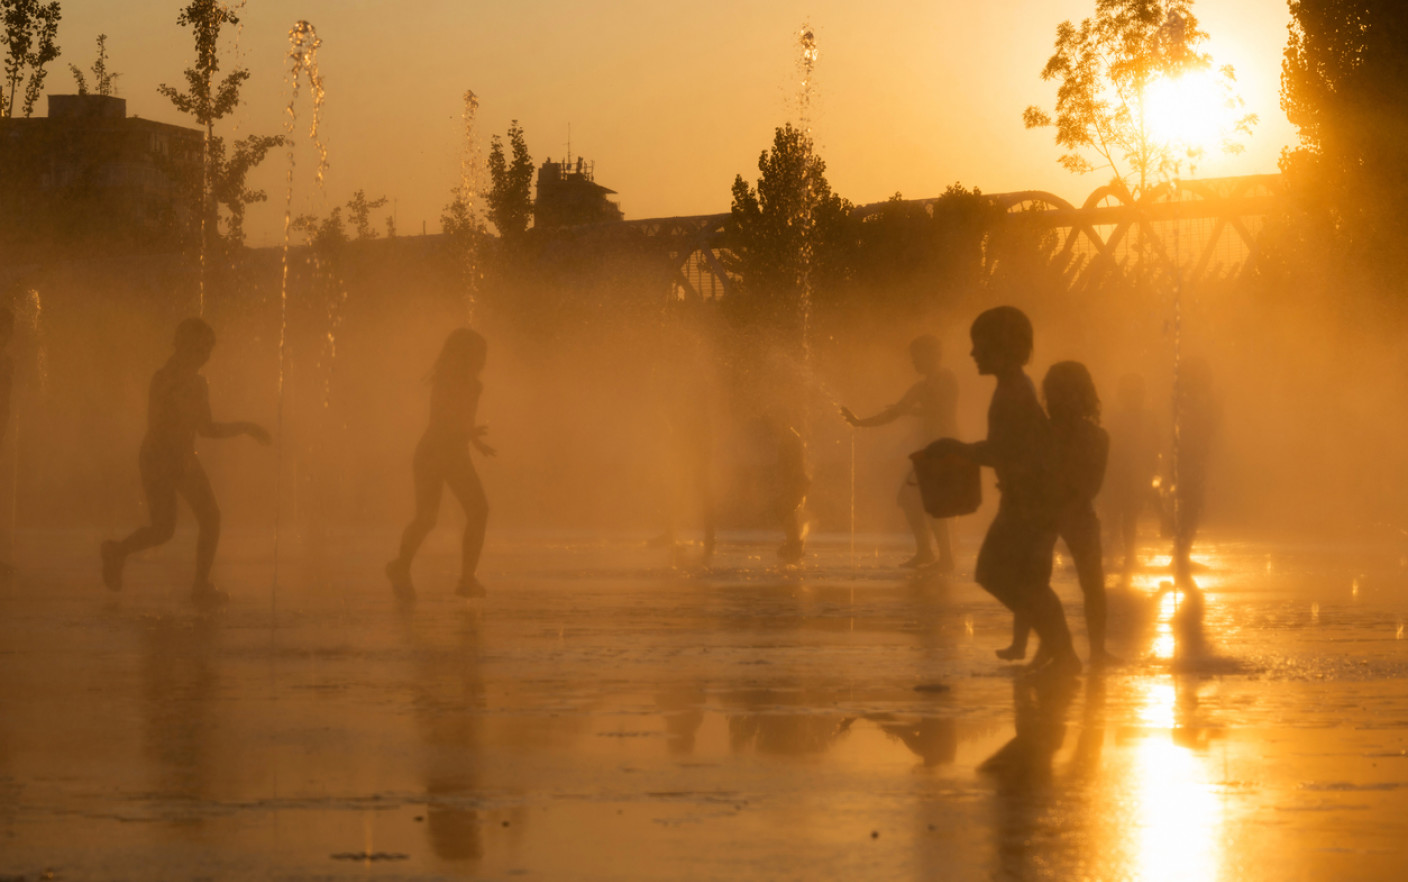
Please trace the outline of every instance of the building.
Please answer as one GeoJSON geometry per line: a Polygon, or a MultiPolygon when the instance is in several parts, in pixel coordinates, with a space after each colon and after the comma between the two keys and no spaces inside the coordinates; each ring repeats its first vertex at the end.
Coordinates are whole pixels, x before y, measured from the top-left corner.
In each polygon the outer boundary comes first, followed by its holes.
{"type": "Polygon", "coordinates": [[[203,138],[202,131],[127,116],[125,99],[98,95],[49,95],[47,118],[0,119],[0,261],[20,262],[74,254],[169,251],[197,238],[192,229],[198,226],[203,138]]]}
{"type": "Polygon", "coordinates": [[[544,162],[538,171],[536,199],[534,206],[534,227],[544,229],[623,221],[623,213],[617,204],[609,198],[616,192],[594,182],[594,164],[579,158],[573,164],[572,160],[556,163],[549,159],[544,162]]]}

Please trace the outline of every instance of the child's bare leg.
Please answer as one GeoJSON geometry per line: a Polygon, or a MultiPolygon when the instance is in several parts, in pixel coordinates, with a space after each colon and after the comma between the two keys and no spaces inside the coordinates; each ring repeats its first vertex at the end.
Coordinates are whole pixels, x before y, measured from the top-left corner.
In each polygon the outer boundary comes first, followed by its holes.
{"type": "Polygon", "coordinates": [[[197,592],[212,590],[210,575],[219,541],[221,525],[221,514],[205,471],[198,461],[193,461],[186,469],[181,483],[180,492],[192,509],[198,524],[197,548],[194,587],[197,592]]]}
{"type": "Polygon", "coordinates": [[[1013,618],[1012,642],[1008,647],[996,650],[996,655],[1003,660],[1019,660],[1025,658],[1028,635],[1031,628],[1030,621],[1024,612],[1015,612],[1013,618]]]}
{"type": "Polygon", "coordinates": [[[939,568],[950,573],[955,567],[949,526],[947,519],[930,519],[930,524],[938,549],[938,562],[939,568]]]}
{"type": "Polygon", "coordinates": [[[484,542],[488,516],[488,504],[481,482],[466,454],[463,462],[458,462],[445,478],[445,482],[461,504],[466,516],[466,525],[462,540],[462,568],[457,592],[465,596],[483,596],[484,590],[475,577],[484,542]]]}
{"type": "Polygon", "coordinates": [[[441,497],[443,481],[442,475],[423,450],[418,449],[414,462],[413,471],[416,502],[416,515],[403,532],[398,557],[386,565],[386,571],[396,593],[403,595],[413,594],[414,590],[410,578],[410,565],[423,542],[436,524],[441,497]]]}
{"type": "Polygon", "coordinates": [[[149,524],[139,528],[119,542],[110,541],[102,543],[101,550],[104,582],[109,589],[120,590],[126,559],[130,554],[166,543],[174,535],[176,519],[177,489],[176,470],[157,463],[149,463],[144,458],[141,464],[142,481],[148,505],[149,524]]]}
{"type": "Polygon", "coordinates": [[[903,512],[915,541],[915,555],[900,566],[921,567],[930,565],[936,561],[932,541],[933,531],[931,526],[932,520],[924,509],[921,495],[917,485],[917,480],[912,471],[902,484],[896,501],[903,512]]]}

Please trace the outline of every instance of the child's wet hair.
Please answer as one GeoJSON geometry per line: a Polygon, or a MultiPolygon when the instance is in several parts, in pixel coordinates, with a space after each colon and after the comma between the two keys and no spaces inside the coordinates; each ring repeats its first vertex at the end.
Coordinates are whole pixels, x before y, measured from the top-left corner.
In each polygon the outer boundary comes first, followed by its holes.
{"type": "Polygon", "coordinates": [[[970,334],[973,339],[983,338],[994,343],[1019,366],[1025,365],[1031,357],[1034,335],[1030,320],[1020,309],[1010,306],[1000,306],[986,310],[975,319],[971,327],[970,334]]]}
{"type": "Polygon", "coordinates": [[[180,353],[188,353],[197,352],[213,347],[216,341],[216,335],[211,326],[202,319],[195,317],[184,319],[177,327],[174,336],[173,343],[174,349],[180,353]]]}
{"type": "Polygon", "coordinates": [[[1043,379],[1042,390],[1050,417],[1054,420],[1086,419],[1098,424],[1100,420],[1101,403],[1093,380],[1085,365],[1075,361],[1062,361],[1051,366],[1043,379]]]}
{"type": "Polygon", "coordinates": [[[451,331],[447,337],[437,358],[431,375],[436,378],[459,373],[476,372],[483,367],[487,354],[487,343],[484,337],[476,331],[467,327],[461,327],[451,331]]]}
{"type": "Polygon", "coordinates": [[[939,339],[931,334],[925,334],[914,338],[909,345],[910,354],[915,358],[931,358],[938,361],[942,355],[942,345],[939,339]]]}

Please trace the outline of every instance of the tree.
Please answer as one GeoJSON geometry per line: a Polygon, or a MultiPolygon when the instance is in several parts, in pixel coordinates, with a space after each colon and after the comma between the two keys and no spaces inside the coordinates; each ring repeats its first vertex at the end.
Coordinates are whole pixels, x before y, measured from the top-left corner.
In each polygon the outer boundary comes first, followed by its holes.
{"type": "Polygon", "coordinates": [[[250,204],[268,201],[266,191],[249,189],[246,184],[247,174],[262,162],[269,151],[285,143],[284,136],[269,136],[251,135],[236,141],[229,157],[225,156],[224,138],[215,137],[210,146],[210,179],[211,201],[216,206],[224,205],[228,213],[224,241],[228,246],[239,247],[245,242],[243,225],[246,207],[250,204]]]}
{"type": "Polygon", "coordinates": [[[736,318],[745,312],[769,322],[792,324],[801,316],[803,294],[816,286],[837,282],[844,271],[848,240],[852,231],[850,221],[851,204],[832,192],[825,176],[825,162],[816,154],[810,136],[789,123],[775,130],[773,147],[760,153],[756,190],[739,174],[733,183],[731,213],[727,234],[731,255],[728,268],[742,277],[743,301],[732,305],[736,318]]]}
{"type": "MultiPolygon", "coordinates": [[[[94,78],[94,84],[97,90],[96,94],[103,96],[112,96],[116,94],[115,83],[120,74],[109,72],[107,65],[106,34],[100,34],[97,38],[97,56],[91,68],[94,78]]],[[[71,63],[69,67],[75,79],[79,95],[88,95],[89,91],[86,77],[83,71],[71,63]]]]}
{"type": "Polygon", "coordinates": [[[534,165],[527,148],[522,127],[514,119],[507,132],[512,155],[511,162],[506,158],[503,142],[498,135],[493,136],[488,164],[491,180],[491,188],[487,198],[489,218],[504,239],[517,239],[526,231],[533,215],[532,188],[534,165]]]}
{"type": "Polygon", "coordinates": [[[347,204],[348,211],[356,232],[356,238],[360,240],[376,238],[378,233],[372,226],[370,218],[371,212],[386,205],[388,200],[385,196],[372,200],[368,200],[363,189],[358,189],[347,204]]]}
{"type": "Polygon", "coordinates": [[[226,160],[223,142],[214,135],[214,124],[234,111],[239,103],[240,89],[249,76],[248,70],[237,67],[220,80],[219,37],[224,25],[238,25],[240,20],[235,10],[216,0],[192,0],[178,16],[177,24],[191,29],[194,38],[195,62],[184,73],[188,85],[185,92],[163,83],[157,90],[179,110],[191,116],[205,129],[205,156],[202,165],[202,222],[203,248],[219,237],[219,206],[224,204],[230,212],[226,235],[227,244],[242,245],[244,209],[249,203],[265,201],[266,193],[247,189],[244,182],[248,172],[258,165],[272,148],[285,143],[282,136],[249,136],[235,143],[234,150],[226,160]]]}
{"type": "Polygon", "coordinates": [[[30,117],[41,93],[46,75],[45,66],[59,55],[59,48],[55,42],[62,9],[57,1],[44,4],[37,0],[0,0],[0,17],[3,21],[6,55],[4,88],[0,90],[0,118],[14,118],[16,93],[21,82],[25,82],[23,97],[24,117],[30,117]]]}
{"type": "Polygon", "coordinates": [[[1319,235],[1330,237],[1319,244],[1377,271],[1394,273],[1403,265],[1400,242],[1408,229],[1408,64],[1408,8],[1396,0],[1294,0],[1290,4],[1292,23],[1283,62],[1281,107],[1298,130],[1301,146],[1283,152],[1281,163],[1290,191],[1308,211],[1319,235]]]}
{"type": "MultiPolygon", "coordinates": [[[[1207,38],[1192,12],[1193,0],[1097,0],[1095,16],[1079,23],[1063,22],[1057,27],[1055,50],[1042,71],[1042,80],[1058,82],[1055,116],[1035,106],[1029,106],[1022,117],[1027,128],[1055,126],[1057,144],[1068,150],[1058,161],[1073,174],[1107,168],[1137,195],[1162,180],[1179,173],[1183,160],[1195,161],[1202,151],[1201,146],[1177,145],[1154,137],[1148,116],[1150,87],[1162,79],[1171,81],[1201,71],[1212,71],[1212,57],[1197,49],[1207,38]]],[[[1245,114],[1235,120],[1221,147],[1228,153],[1242,150],[1237,136],[1249,134],[1256,115],[1245,114]]],[[[1239,112],[1242,105],[1233,88],[1234,70],[1228,65],[1215,72],[1224,102],[1239,112]]]]}

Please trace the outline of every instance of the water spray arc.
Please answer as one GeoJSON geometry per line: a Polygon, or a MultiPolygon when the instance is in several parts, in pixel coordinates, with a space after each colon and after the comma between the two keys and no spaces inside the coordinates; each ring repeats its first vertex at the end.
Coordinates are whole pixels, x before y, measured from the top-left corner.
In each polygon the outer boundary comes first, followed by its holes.
{"type": "Polygon", "coordinates": [[[476,119],[479,106],[479,99],[471,89],[464,92],[462,116],[464,141],[461,152],[460,181],[457,200],[463,207],[463,221],[465,228],[459,231],[462,235],[461,254],[465,304],[465,323],[470,326],[474,322],[479,278],[477,243],[479,200],[482,166],[476,138],[476,119]]]}

